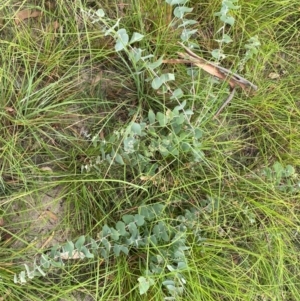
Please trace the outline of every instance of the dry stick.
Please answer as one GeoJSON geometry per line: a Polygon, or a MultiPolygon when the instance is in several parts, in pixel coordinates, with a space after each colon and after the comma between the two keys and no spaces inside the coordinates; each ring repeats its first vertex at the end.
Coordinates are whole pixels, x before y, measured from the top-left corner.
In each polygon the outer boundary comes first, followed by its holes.
{"type": "Polygon", "coordinates": [[[253,90],[257,90],[257,86],[252,83],[246,79],[235,73],[225,68],[219,66],[213,63],[209,62],[202,58],[198,56],[187,47],[181,43],[179,43],[185,50],[187,54],[179,53],[177,54],[184,60],[178,60],[176,61],[184,63],[188,62],[193,64],[197,66],[205,71],[210,74],[217,77],[222,80],[227,81],[230,86],[230,91],[231,91],[229,95],[226,99],[213,118],[215,119],[230,102],[234,96],[236,86],[240,86],[244,91],[248,88],[253,90]]]}
{"type": "Polygon", "coordinates": [[[241,76],[223,67],[219,66],[200,57],[193,52],[187,47],[181,43],[179,43],[185,50],[187,54],[178,53],[180,57],[190,60],[190,63],[192,63],[199,67],[210,74],[217,77],[222,80],[227,81],[229,85],[233,87],[238,86],[239,86],[243,89],[249,88],[249,87],[254,90],[257,90],[257,86],[241,76]]]}
{"type": "Polygon", "coordinates": [[[216,119],[218,116],[223,110],[230,102],[232,100],[235,93],[235,88],[231,89],[231,92],[222,105],[215,114],[213,118],[214,119],[216,119]]]}

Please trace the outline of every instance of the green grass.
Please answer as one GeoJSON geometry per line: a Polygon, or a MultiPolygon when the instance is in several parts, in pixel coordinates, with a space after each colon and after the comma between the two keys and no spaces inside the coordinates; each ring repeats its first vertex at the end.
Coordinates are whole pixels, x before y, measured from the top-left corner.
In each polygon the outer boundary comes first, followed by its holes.
{"type": "MultiPolygon", "coordinates": [[[[144,274],[149,256],[161,251],[159,247],[131,250],[129,255],[104,261],[100,256],[90,260],[70,260],[62,270],[50,272],[45,278],[37,277],[22,285],[13,283],[13,276],[54,244],[76,239],[81,235],[89,235],[96,238],[105,223],[114,226],[124,214],[136,214],[140,205],[160,203],[173,210],[174,216],[164,215],[161,219],[170,223],[186,209],[193,208],[199,212],[194,229],[203,239],[198,243],[194,230],[188,232],[188,267],[183,272],[187,283],[183,294],[175,300],[215,300],[300,301],[299,186],[300,146],[299,101],[300,92],[299,35],[299,5],[297,0],[262,1],[239,1],[240,9],[232,12],[236,22],[228,32],[234,41],[222,48],[228,57],[221,63],[227,68],[237,69],[245,53],[244,46],[250,37],[257,35],[261,44],[257,55],[247,62],[241,74],[259,86],[258,91],[250,97],[240,90],[216,121],[212,118],[224,99],[226,85],[213,85],[209,77],[201,72],[193,79],[186,75],[186,65],[161,65],[164,71],[175,73],[176,81],[168,83],[173,90],[179,87],[184,90],[188,108],[192,107],[194,114],[190,122],[203,132],[201,148],[204,154],[203,161],[194,163],[188,155],[179,154],[178,158],[165,158],[156,153],[152,157],[159,167],[151,177],[141,178],[145,176],[139,160],[136,166],[103,163],[88,172],[82,172],[82,167],[95,161],[101,150],[92,144],[92,136],[107,140],[116,132],[122,133],[132,121],[139,122],[151,109],[155,112],[165,112],[178,104],[167,95],[163,95],[152,89],[146,74],[138,75],[127,58],[125,52],[115,53],[113,38],[102,35],[100,22],[92,23],[82,18],[80,9],[100,8],[97,1],[68,2],[59,0],[49,6],[49,1],[22,1],[13,5],[10,0],[0,5],[0,195],[1,214],[4,222],[1,228],[0,257],[0,300],[163,300],[167,295],[160,282],[165,275],[157,275],[154,284],[144,296],[139,294],[137,279],[144,274]],[[267,177],[263,171],[277,162],[284,167],[291,165],[295,171],[290,178],[267,177]],[[37,9],[43,12],[41,17],[28,19],[17,25],[14,19],[16,12],[28,8],[37,9]],[[269,77],[271,71],[281,76],[275,80],[269,77]],[[284,189],[293,186],[294,191],[284,189]]],[[[101,7],[114,22],[121,17],[120,24],[130,32],[138,32],[146,36],[138,45],[158,58],[163,55],[165,59],[176,58],[176,51],[183,51],[177,43],[180,39],[180,32],[171,26],[172,8],[163,1],[128,1],[105,1],[101,7]]],[[[221,1],[190,1],[187,5],[195,9],[188,17],[199,22],[193,27],[198,30],[191,40],[200,46],[199,55],[211,60],[210,51],[217,47],[217,31],[223,23],[213,14],[221,9],[221,1]]],[[[116,149],[122,147],[123,135],[115,144],[116,149]]]]}

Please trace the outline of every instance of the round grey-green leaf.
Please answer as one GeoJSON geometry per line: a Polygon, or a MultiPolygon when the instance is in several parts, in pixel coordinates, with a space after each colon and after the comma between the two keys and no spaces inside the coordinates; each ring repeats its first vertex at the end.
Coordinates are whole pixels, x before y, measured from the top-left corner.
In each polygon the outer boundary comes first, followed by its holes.
{"type": "Polygon", "coordinates": [[[150,123],[151,124],[155,123],[155,112],[154,114],[153,110],[150,109],[148,113],[149,124],[150,123]]]}
{"type": "Polygon", "coordinates": [[[117,31],[117,34],[118,38],[116,43],[115,48],[116,51],[120,51],[124,49],[127,45],[129,41],[129,37],[126,31],[126,29],[122,28],[117,31]]]}
{"type": "Polygon", "coordinates": [[[142,226],[144,224],[145,220],[144,221],[144,216],[137,214],[134,216],[135,222],[137,225],[138,226],[142,226]]]}
{"type": "Polygon", "coordinates": [[[160,88],[163,83],[163,82],[160,77],[157,77],[152,80],[152,85],[151,83],[152,88],[156,90],[160,88]]]}
{"type": "Polygon", "coordinates": [[[140,124],[134,122],[133,124],[132,122],[131,129],[134,134],[135,134],[140,136],[142,132],[140,124]]]}
{"type": "Polygon", "coordinates": [[[131,44],[135,42],[139,41],[143,39],[144,35],[140,34],[141,33],[134,32],[131,39],[129,43],[131,44]]]}
{"type": "Polygon", "coordinates": [[[121,221],[118,221],[116,225],[116,228],[117,230],[120,234],[121,235],[123,236],[126,235],[127,231],[126,233],[125,227],[125,223],[121,221]]]}
{"type": "Polygon", "coordinates": [[[84,245],[85,241],[85,236],[83,235],[79,237],[75,244],[76,249],[80,251],[82,246],[84,245]]]}

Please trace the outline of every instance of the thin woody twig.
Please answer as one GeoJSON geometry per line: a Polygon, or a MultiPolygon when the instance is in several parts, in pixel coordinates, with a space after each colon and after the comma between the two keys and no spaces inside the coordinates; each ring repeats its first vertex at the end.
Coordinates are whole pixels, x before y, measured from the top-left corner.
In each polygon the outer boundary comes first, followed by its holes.
{"type": "Polygon", "coordinates": [[[214,116],[213,119],[216,119],[218,116],[223,110],[230,102],[233,98],[235,93],[235,89],[234,87],[231,91],[231,92],[222,105],[218,110],[214,116]]]}
{"type": "Polygon", "coordinates": [[[187,54],[187,55],[180,53],[178,54],[182,57],[186,59],[190,59],[191,63],[195,64],[196,65],[212,75],[217,77],[228,82],[232,87],[239,86],[243,89],[250,88],[254,90],[257,90],[257,86],[241,76],[223,67],[219,66],[200,57],[193,52],[187,47],[181,43],[179,41],[179,43],[185,50],[187,54]]]}
{"type": "Polygon", "coordinates": [[[179,52],[178,54],[182,59],[165,60],[166,63],[190,63],[195,65],[202,69],[208,73],[222,80],[227,82],[230,86],[230,93],[222,105],[214,116],[215,119],[230,102],[234,98],[235,90],[237,86],[241,87],[244,90],[257,90],[257,86],[241,76],[223,67],[219,66],[200,57],[183,44],[179,42],[180,45],[185,49],[186,53],[179,52]]]}

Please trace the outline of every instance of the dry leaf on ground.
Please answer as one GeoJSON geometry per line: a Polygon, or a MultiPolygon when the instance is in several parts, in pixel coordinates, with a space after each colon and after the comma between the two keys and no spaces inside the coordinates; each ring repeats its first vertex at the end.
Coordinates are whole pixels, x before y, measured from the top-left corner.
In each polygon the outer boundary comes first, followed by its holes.
{"type": "Polygon", "coordinates": [[[220,79],[221,80],[225,81],[229,84],[230,88],[230,93],[220,108],[214,116],[215,119],[228,104],[232,99],[234,95],[236,87],[240,87],[244,90],[257,90],[257,86],[252,83],[246,79],[235,73],[225,68],[205,60],[205,59],[200,57],[193,52],[187,47],[181,43],[178,43],[185,49],[186,53],[178,52],[180,59],[163,60],[164,63],[189,63],[194,65],[200,68],[205,71],[211,75],[220,79]]]}
{"type": "Polygon", "coordinates": [[[5,111],[9,113],[15,113],[15,112],[14,108],[10,107],[5,107],[5,111]]]}
{"type": "Polygon", "coordinates": [[[75,259],[83,259],[85,257],[84,253],[80,252],[76,250],[73,250],[71,254],[69,253],[71,252],[64,252],[60,254],[60,258],[64,260],[75,259]]]}
{"type": "Polygon", "coordinates": [[[15,20],[15,22],[18,26],[20,23],[21,22],[25,20],[25,19],[38,17],[42,15],[42,12],[37,10],[25,9],[16,13],[15,20]]]}
{"type": "Polygon", "coordinates": [[[232,89],[238,86],[245,90],[249,88],[253,90],[257,90],[257,86],[252,83],[246,79],[237,74],[232,72],[232,71],[225,68],[217,65],[213,63],[209,62],[202,58],[198,56],[187,47],[180,43],[179,44],[186,50],[186,54],[178,52],[178,55],[182,58],[184,62],[188,62],[193,64],[197,66],[213,76],[214,76],[222,80],[227,81],[231,88],[232,89]]]}
{"type": "Polygon", "coordinates": [[[57,215],[52,212],[49,210],[45,210],[44,213],[43,211],[39,217],[39,219],[46,218],[48,220],[57,221],[58,219],[57,215]]]}
{"type": "Polygon", "coordinates": [[[47,26],[47,27],[46,31],[49,32],[53,32],[55,33],[60,27],[60,25],[58,21],[55,21],[53,22],[47,26]]]}
{"type": "Polygon", "coordinates": [[[272,72],[267,76],[271,79],[276,79],[280,78],[280,74],[273,72],[272,72]]]}

